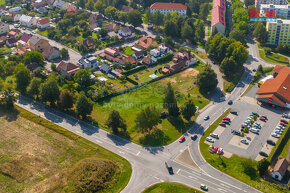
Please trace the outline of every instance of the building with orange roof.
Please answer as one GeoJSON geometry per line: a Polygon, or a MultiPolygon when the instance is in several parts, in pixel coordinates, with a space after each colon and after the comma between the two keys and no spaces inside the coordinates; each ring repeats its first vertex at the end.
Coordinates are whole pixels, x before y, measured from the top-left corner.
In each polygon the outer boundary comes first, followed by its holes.
{"type": "Polygon", "coordinates": [[[275,74],[275,78],[266,80],[266,81],[260,88],[257,92],[256,95],[257,100],[263,104],[270,104],[274,106],[278,106],[284,108],[290,108],[290,67],[282,66],[278,66],[273,69],[273,73],[275,74]]]}
{"type": "Polygon", "coordinates": [[[151,37],[147,36],[143,36],[139,41],[139,43],[138,41],[139,45],[143,47],[144,49],[148,49],[153,43],[154,39],[151,37]]]}
{"type": "Polygon", "coordinates": [[[150,6],[150,12],[153,14],[158,11],[165,15],[170,12],[178,12],[180,15],[185,16],[186,16],[187,8],[187,6],[180,3],[166,3],[156,2],[150,6]]]}
{"type": "Polygon", "coordinates": [[[225,25],[226,27],[225,20],[225,8],[226,10],[225,0],[214,0],[213,3],[212,15],[211,20],[211,31],[212,33],[216,30],[221,33],[224,34],[225,30],[225,25]]]}

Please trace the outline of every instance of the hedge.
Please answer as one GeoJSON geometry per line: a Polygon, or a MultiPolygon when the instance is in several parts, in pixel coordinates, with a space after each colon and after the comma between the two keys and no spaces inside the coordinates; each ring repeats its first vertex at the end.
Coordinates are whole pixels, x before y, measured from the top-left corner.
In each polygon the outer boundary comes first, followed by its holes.
{"type": "Polygon", "coordinates": [[[130,82],[135,85],[139,85],[137,84],[139,83],[130,78],[126,76],[126,80],[130,82]]]}
{"type": "Polygon", "coordinates": [[[139,66],[133,69],[128,70],[122,73],[126,76],[128,76],[135,73],[145,69],[148,67],[146,65],[142,65],[140,66],[139,66]]]}
{"type": "Polygon", "coordinates": [[[169,54],[166,55],[158,59],[157,60],[158,63],[165,62],[172,60],[173,56],[173,55],[169,53],[169,54]]]}

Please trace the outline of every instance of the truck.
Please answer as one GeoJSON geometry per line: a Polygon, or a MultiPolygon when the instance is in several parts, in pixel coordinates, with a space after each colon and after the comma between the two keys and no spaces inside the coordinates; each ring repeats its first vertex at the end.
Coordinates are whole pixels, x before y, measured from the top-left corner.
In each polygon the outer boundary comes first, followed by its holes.
{"type": "Polygon", "coordinates": [[[258,86],[259,88],[264,84],[266,80],[275,78],[271,75],[270,75],[268,76],[267,76],[263,78],[258,82],[258,86]]]}

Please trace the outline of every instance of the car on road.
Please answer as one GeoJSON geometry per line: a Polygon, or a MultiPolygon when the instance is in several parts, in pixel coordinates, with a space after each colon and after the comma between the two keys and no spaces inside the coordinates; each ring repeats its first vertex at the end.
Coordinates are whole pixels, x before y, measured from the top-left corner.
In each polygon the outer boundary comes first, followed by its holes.
{"type": "Polygon", "coordinates": [[[281,137],[279,135],[275,133],[271,133],[271,136],[277,138],[281,137]]]}
{"type": "Polygon", "coordinates": [[[248,144],[248,141],[245,139],[241,139],[240,142],[246,144],[248,144]]]}
{"type": "Polygon", "coordinates": [[[269,139],[268,138],[267,142],[270,146],[271,145],[275,146],[275,142],[269,139]]]}
{"type": "Polygon", "coordinates": [[[237,111],[230,111],[231,114],[238,115],[237,111]]]}
{"type": "Polygon", "coordinates": [[[226,123],[225,123],[221,122],[223,123],[219,123],[220,126],[226,127],[226,123]]]}
{"type": "Polygon", "coordinates": [[[211,142],[209,143],[214,143],[214,140],[212,138],[208,137],[206,137],[206,141],[211,142]]]}
{"type": "Polygon", "coordinates": [[[203,190],[208,191],[208,187],[206,185],[202,184],[201,184],[200,188],[203,190]]]}
{"type": "Polygon", "coordinates": [[[254,72],[256,72],[256,69],[254,68],[251,70],[254,72]]]}
{"type": "Polygon", "coordinates": [[[36,34],[36,31],[32,31],[33,34],[36,34]]]}
{"type": "Polygon", "coordinates": [[[252,112],[252,114],[257,116],[258,118],[259,116],[259,114],[254,112],[252,112]]]}
{"type": "Polygon", "coordinates": [[[259,130],[253,128],[252,127],[249,131],[256,134],[259,134],[259,130]]]}
{"type": "Polygon", "coordinates": [[[197,139],[197,135],[193,135],[192,134],[191,139],[195,141],[197,139]]]}
{"type": "Polygon", "coordinates": [[[262,117],[260,117],[259,120],[266,122],[266,118],[262,117]]]}
{"type": "Polygon", "coordinates": [[[259,152],[259,153],[261,156],[268,157],[268,154],[262,151],[259,152]]]}
{"type": "Polygon", "coordinates": [[[230,99],[228,102],[228,105],[232,105],[233,103],[232,99],[231,101],[230,99]]]}
{"type": "Polygon", "coordinates": [[[287,121],[283,119],[280,120],[280,121],[286,124],[288,124],[288,121],[287,121]]]}
{"type": "Polygon", "coordinates": [[[217,139],[219,138],[218,134],[215,133],[211,133],[210,136],[217,139]]]}
{"type": "Polygon", "coordinates": [[[170,175],[171,175],[175,174],[173,173],[173,169],[171,165],[170,165],[168,161],[167,162],[166,160],[165,165],[170,175]]]}
{"type": "Polygon", "coordinates": [[[181,143],[185,141],[185,137],[183,135],[179,140],[180,144],[181,143]]]}
{"type": "Polygon", "coordinates": [[[224,120],[230,121],[230,118],[226,117],[223,117],[223,121],[224,120]]]}
{"type": "Polygon", "coordinates": [[[209,115],[208,115],[204,117],[204,120],[209,120],[209,115]]]}

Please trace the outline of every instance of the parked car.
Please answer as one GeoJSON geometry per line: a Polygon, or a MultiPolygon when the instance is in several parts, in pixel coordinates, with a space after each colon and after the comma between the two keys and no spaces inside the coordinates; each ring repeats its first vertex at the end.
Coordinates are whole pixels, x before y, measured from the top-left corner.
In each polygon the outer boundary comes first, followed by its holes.
{"type": "Polygon", "coordinates": [[[285,118],[290,118],[290,114],[283,113],[282,117],[285,118]]]}
{"type": "Polygon", "coordinates": [[[260,123],[255,122],[254,125],[256,125],[260,126],[260,123]]]}
{"type": "Polygon", "coordinates": [[[217,139],[219,138],[218,135],[219,134],[211,133],[210,136],[217,139]]]}
{"type": "Polygon", "coordinates": [[[254,68],[251,70],[254,72],[256,72],[256,69],[254,68]]]}
{"type": "Polygon", "coordinates": [[[268,120],[267,116],[263,115],[260,117],[264,117],[267,121],[268,120]]]}
{"type": "Polygon", "coordinates": [[[232,99],[231,101],[230,99],[228,102],[228,105],[232,105],[233,103],[232,99]]]}
{"type": "Polygon", "coordinates": [[[223,121],[224,120],[230,121],[230,118],[226,117],[223,117],[223,121]]]}
{"type": "Polygon", "coordinates": [[[281,137],[279,135],[275,133],[271,133],[271,136],[277,138],[281,137]]]}
{"type": "Polygon", "coordinates": [[[209,120],[209,115],[208,115],[204,117],[204,120],[209,120]]]}
{"type": "Polygon", "coordinates": [[[226,123],[225,123],[221,122],[223,123],[219,123],[220,126],[226,127],[226,123]]]}
{"type": "Polygon", "coordinates": [[[192,137],[191,135],[191,139],[195,141],[197,139],[197,135],[193,135],[192,137]]]}
{"type": "Polygon", "coordinates": [[[240,142],[246,144],[248,144],[248,141],[245,139],[241,139],[240,142]]]}
{"type": "Polygon", "coordinates": [[[165,165],[170,175],[175,174],[173,172],[173,168],[172,167],[167,160],[165,163],[165,165]]]}
{"type": "Polygon", "coordinates": [[[180,144],[181,143],[185,141],[185,137],[183,135],[179,140],[180,144]]]}
{"type": "Polygon", "coordinates": [[[237,111],[230,111],[231,114],[238,115],[237,111]]]}
{"type": "Polygon", "coordinates": [[[258,118],[259,116],[259,114],[254,112],[252,112],[252,114],[257,116],[258,118]]]}
{"type": "Polygon", "coordinates": [[[200,188],[203,190],[208,191],[208,187],[206,185],[202,184],[201,184],[200,188]]]}
{"type": "Polygon", "coordinates": [[[265,122],[267,120],[263,117],[258,118],[260,119],[260,120],[265,122]]]}
{"type": "Polygon", "coordinates": [[[206,137],[206,141],[211,142],[209,143],[214,143],[214,140],[212,138],[208,137],[206,137]]]}
{"type": "Polygon", "coordinates": [[[285,127],[281,125],[279,125],[275,128],[279,128],[283,130],[285,129],[285,127]]]}
{"type": "Polygon", "coordinates": [[[231,130],[231,134],[232,132],[235,136],[236,135],[240,136],[241,132],[236,130],[231,130]]]}
{"type": "Polygon", "coordinates": [[[259,134],[259,130],[252,128],[250,130],[252,133],[259,134]]]}
{"type": "Polygon", "coordinates": [[[288,124],[288,121],[287,121],[283,119],[281,119],[281,123],[282,122],[286,124],[288,124]]]}
{"type": "Polygon", "coordinates": [[[212,150],[213,153],[217,153],[218,149],[218,147],[214,147],[212,150]]]}
{"type": "Polygon", "coordinates": [[[283,132],[280,130],[275,130],[275,133],[281,135],[282,135],[283,132]]]}
{"type": "Polygon", "coordinates": [[[222,123],[230,124],[231,123],[227,120],[222,120],[222,123]]]}
{"type": "Polygon", "coordinates": [[[268,154],[262,151],[259,152],[259,153],[261,156],[268,157],[268,154]]]}
{"type": "Polygon", "coordinates": [[[268,144],[275,146],[275,142],[269,139],[267,141],[268,144]]]}
{"type": "Polygon", "coordinates": [[[261,129],[261,126],[255,125],[254,124],[253,128],[260,129],[261,129]]]}
{"type": "Polygon", "coordinates": [[[280,126],[281,125],[285,127],[288,125],[282,122],[280,122],[280,126]]]}

